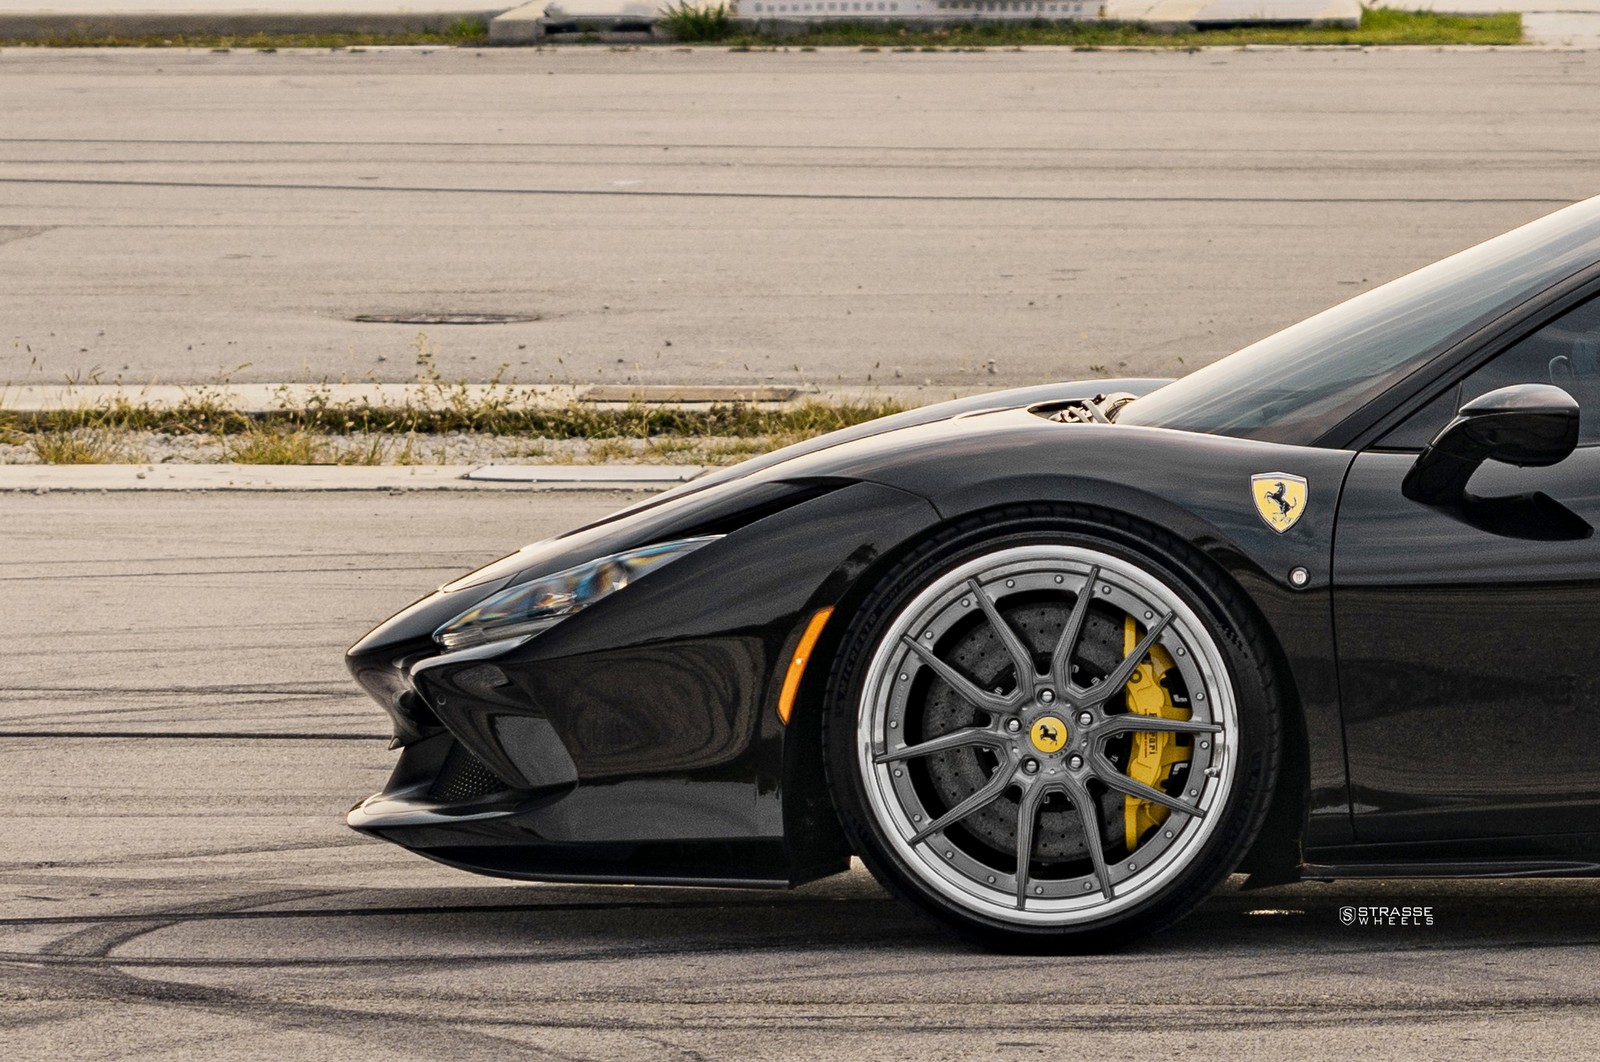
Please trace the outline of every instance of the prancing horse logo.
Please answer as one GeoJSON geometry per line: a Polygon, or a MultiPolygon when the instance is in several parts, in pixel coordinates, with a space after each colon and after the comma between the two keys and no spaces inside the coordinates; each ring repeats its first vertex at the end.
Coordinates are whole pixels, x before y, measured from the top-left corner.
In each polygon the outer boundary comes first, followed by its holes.
{"type": "Polygon", "coordinates": [[[1282,472],[1254,474],[1251,478],[1252,494],[1259,516],[1276,532],[1285,533],[1296,524],[1305,510],[1308,499],[1308,488],[1306,478],[1282,472]]]}
{"type": "Polygon", "coordinates": [[[1035,721],[1030,728],[1030,737],[1033,745],[1040,752],[1050,755],[1059,751],[1067,744],[1067,728],[1063,721],[1052,716],[1046,716],[1035,721]]]}

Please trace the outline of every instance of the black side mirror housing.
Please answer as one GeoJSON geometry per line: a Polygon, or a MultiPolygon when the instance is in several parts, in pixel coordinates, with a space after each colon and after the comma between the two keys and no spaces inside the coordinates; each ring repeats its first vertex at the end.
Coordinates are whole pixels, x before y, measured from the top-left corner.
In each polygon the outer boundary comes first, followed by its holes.
{"type": "Polygon", "coordinates": [[[1522,467],[1543,467],[1561,462],[1576,448],[1579,429],[1579,405],[1564,389],[1548,384],[1520,384],[1497,389],[1467,403],[1421,454],[1402,482],[1402,493],[1408,498],[1428,505],[1455,506],[1464,503],[1468,481],[1484,460],[1494,460],[1522,467]]]}

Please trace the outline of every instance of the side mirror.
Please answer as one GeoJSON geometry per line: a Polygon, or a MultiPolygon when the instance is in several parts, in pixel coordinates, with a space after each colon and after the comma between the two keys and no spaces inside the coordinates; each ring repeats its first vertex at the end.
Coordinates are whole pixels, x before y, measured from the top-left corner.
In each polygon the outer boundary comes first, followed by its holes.
{"type": "Polygon", "coordinates": [[[1418,458],[1402,482],[1403,496],[1428,505],[1457,506],[1465,500],[1467,483],[1477,468],[1487,459],[1525,467],[1539,467],[1557,464],[1576,448],[1579,426],[1579,406],[1572,396],[1560,388],[1549,384],[1520,384],[1497,389],[1467,403],[1418,458]]]}

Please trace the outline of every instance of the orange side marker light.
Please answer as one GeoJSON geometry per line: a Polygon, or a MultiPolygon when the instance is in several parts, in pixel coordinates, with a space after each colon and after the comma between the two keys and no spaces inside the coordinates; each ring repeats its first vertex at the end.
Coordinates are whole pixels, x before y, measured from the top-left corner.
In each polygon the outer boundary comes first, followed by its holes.
{"type": "Polygon", "coordinates": [[[806,665],[813,649],[833,611],[832,606],[817,611],[810,619],[800,639],[787,671],[780,695],[778,713],[781,721],[787,725],[791,717],[795,701],[806,665]]]}

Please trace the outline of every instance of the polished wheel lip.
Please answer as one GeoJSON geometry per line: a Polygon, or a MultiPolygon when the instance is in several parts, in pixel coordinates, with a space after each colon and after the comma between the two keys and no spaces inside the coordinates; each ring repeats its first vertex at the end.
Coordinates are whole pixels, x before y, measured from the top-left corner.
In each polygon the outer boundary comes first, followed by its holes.
{"type": "Polygon", "coordinates": [[[873,652],[857,713],[857,765],[871,812],[895,853],[920,881],[967,911],[1017,926],[1064,927],[1095,922],[1147,900],[1187,867],[1217,827],[1235,772],[1239,713],[1227,666],[1216,639],[1193,609],[1162,580],[1131,561],[1087,547],[1064,544],[1039,544],[1004,548],[960,564],[939,575],[898,613],[873,652]],[[1147,636],[1112,677],[1137,666],[1155,643],[1171,652],[1194,696],[1191,732],[1204,729],[1191,770],[1191,788],[1158,832],[1127,859],[1109,865],[1092,836],[1088,837],[1094,872],[1081,878],[1040,881],[985,865],[944,841],[943,828],[999,798],[1009,788],[1020,787],[1019,844],[1032,850],[1033,822],[1046,795],[1060,791],[1078,808],[1088,779],[1127,792],[1101,754],[1103,738],[1130,730],[1179,729],[1169,724],[1131,724],[1126,715],[1101,713],[1097,704],[1115,697],[1122,681],[1083,688],[1070,681],[1069,660],[1092,595],[1123,608],[1147,624],[1147,636]],[[1031,665],[1009,695],[980,690],[925,648],[964,608],[980,608],[1014,659],[1025,651],[990,599],[989,588],[1024,589],[1043,580],[1053,586],[1094,585],[1073,611],[1047,676],[1038,676],[1031,665]],[[896,765],[916,756],[963,745],[989,746],[1001,762],[988,783],[932,822],[896,765]],[[928,668],[992,716],[992,723],[956,731],[908,748],[897,738],[896,694],[918,667],[928,668]],[[1018,752],[1030,739],[1031,725],[1007,732],[1003,720],[1017,717],[1031,722],[1044,715],[1067,720],[1069,742],[1055,756],[1018,752]],[[1067,769],[1066,760],[1077,752],[1082,768],[1067,769]]]}

